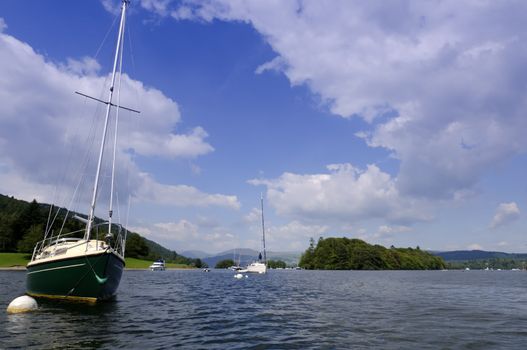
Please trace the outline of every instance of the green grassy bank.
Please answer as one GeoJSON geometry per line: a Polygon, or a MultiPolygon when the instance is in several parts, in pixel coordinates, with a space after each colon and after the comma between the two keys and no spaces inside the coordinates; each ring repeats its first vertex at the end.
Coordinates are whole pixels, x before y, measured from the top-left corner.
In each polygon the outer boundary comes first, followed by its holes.
{"type": "MultiPolygon", "coordinates": [[[[0,268],[4,268],[25,267],[29,261],[31,257],[28,253],[0,253],[0,268]]],[[[126,268],[141,269],[147,269],[152,263],[152,261],[138,259],[132,258],[126,258],[126,268]]],[[[167,263],[166,266],[168,268],[192,268],[191,266],[183,264],[179,264],[167,263]]]]}
{"type": "Polygon", "coordinates": [[[23,267],[28,263],[31,257],[29,254],[25,253],[0,253],[0,268],[18,267],[22,266],[23,267]]]}
{"type": "MultiPolygon", "coordinates": [[[[126,268],[141,269],[148,269],[149,267],[153,262],[153,261],[144,260],[133,258],[126,258],[126,268]]],[[[194,267],[188,265],[182,264],[166,263],[166,268],[192,268],[194,267]]]]}

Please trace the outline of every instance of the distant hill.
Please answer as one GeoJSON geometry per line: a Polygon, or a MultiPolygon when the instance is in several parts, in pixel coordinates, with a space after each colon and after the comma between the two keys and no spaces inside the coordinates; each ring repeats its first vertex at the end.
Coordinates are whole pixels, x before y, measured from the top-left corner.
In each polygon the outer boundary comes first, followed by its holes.
{"type": "Polygon", "coordinates": [[[429,252],[432,254],[441,257],[446,261],[469,261],[478,260],[501,259],[527,259],[527,254],[523,253],[509,253],[492,251],[472,250],[460,250],[458,251],[434,252],[429,252]]]}
{"type": "MultiPolygon", "coordinates": [[[[258,258],[259,252],[255,250],[247,248],[237,248],[221,252],[215,255],[209,256],[198,257],[210,267],[214,267],[216,263],[222,260],[231,259],[243,266],[244,266],[254,261],[258,258]]],[[[267,260],[280,260],[291,266],[297,266],[301,253],[297,252],[271,252],[267,252],[267,260]]]]}
{"type": "Polygon", "coordinates": [[[229,259],[233,260],[241,266],[244,266],[252,262],[258,258],[258,252],[254,250],[248,249],[234,249],[219,253],[216,255],[203,258],[202,257],[202,261],[210,267],[214,267],[219,261],[229,259]]]}
{"type": "Polygon", "coordinates": [[[214,254],[206,253],[206,252],[198,250],[189,250],[181,252],[181,255],[183,255],[190,258],[197,258],[202,259],[208,257],[216,255],[214,254]]]}

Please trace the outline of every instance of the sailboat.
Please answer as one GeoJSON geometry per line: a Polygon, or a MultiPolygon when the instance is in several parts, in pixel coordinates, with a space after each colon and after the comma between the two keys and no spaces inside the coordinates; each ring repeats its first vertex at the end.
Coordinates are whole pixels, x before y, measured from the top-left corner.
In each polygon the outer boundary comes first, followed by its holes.
{"type": "Polygon", "coordinates": [[[234,271],[238,271],[242,269],[240,266],[240,257],[241,253],[238,257],[237,263],[236,260],[236,249],[234,249],[233,252],[233,262],[234,262],[233,266],[230,266],[229,269],[234,271]]]}
{"type": "Polygon", "coordinates": [[[265,274],[267,271],[267,262],[266,253],[265,234],[264,214],[263,199],[263,195],[261,195],[261,210],[262,232],[263,257],[261,253],[260,253],[257,261],[251,263],[244,269],[236,271],[238,273],[252,273],[265,274]]]}
{"type": "Polygon", "coordinates": [[[112,208],[114,187],[117,127],[119,110],[124,109],[134,112],[139,112],[126,107],[120,106],[119,102],[113,103],[114,88],[117,76],[116,71],[119,63],[119,80],[117,86],[117,101],[119,101],[121,71],[122,67],[122,52],[126,12],[130,0],[123,0],[121,10],[119,29],[108,96],[106,101],[95,98],[82,93],[76,92],[78,94],[105,104],[106,110],[103,132],[99,153],[91,203],[89,210],[89,216],[85,218],[75,214],[74,218],[82,222],[86,226],[82,230],[65,234],[59,233],[54,235],[50,228],[46,228],[43,240],[37,243],[34,248],[31,260],[27,265],[26,291],[28,295],[38,297],[68,299],[92,302],[109,299],[115,295],[119,285],[125,264],[124,256],[127,231],[119,225],[112,222],[112,208]],[[102,160],[105,152],[111,108],[115,108],[115,136],[113,154],[109,212],[107,221],[95,220],[95,210],[99,192],[102,160]]]}

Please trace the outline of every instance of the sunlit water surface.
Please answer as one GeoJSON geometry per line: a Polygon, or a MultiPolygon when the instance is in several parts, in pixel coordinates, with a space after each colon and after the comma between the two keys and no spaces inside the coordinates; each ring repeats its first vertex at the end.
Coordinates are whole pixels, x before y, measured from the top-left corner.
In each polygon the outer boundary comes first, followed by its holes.
{"type": "Polygon", "coordinates": [[[200,271],[125,271],[116,300],[95,305],[39,301],[39,310],[33,313],[9,315],[4,311],[11,300],[24,293],[25,271],[0,271],[0,334],[0,348],[47,349],[116,348],[135,349],[165,349],[169,348],[208,349],[495,349],[527,349],[527,271],[312,271],[272,270],[266,275],[253,275],[237,281],[229,271],[213,270],[209,273],[200,271]]]}

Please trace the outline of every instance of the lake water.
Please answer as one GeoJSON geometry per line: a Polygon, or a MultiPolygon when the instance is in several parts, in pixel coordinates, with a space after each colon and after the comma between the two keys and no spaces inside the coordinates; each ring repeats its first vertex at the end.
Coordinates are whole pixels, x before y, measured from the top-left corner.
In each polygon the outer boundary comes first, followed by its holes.
{"type": "Polygon", "coordinates": [[[241,280],[233,279],[233,272],[213,270],[209,273],[198,271],[125,271],[116,301],[95,305],[39,301],[39,310],[33,313],[9,315],[4,311],[11,300],[24,293],[25,271],[0,271],[0,349],[40,349],[44,348],[65,349],[100,348],[155,349],[185,348],[192,349],[527,349],[527,273],[523,271],[314,271],[272,270],[266,275],[252,275],[241,280]]]}

